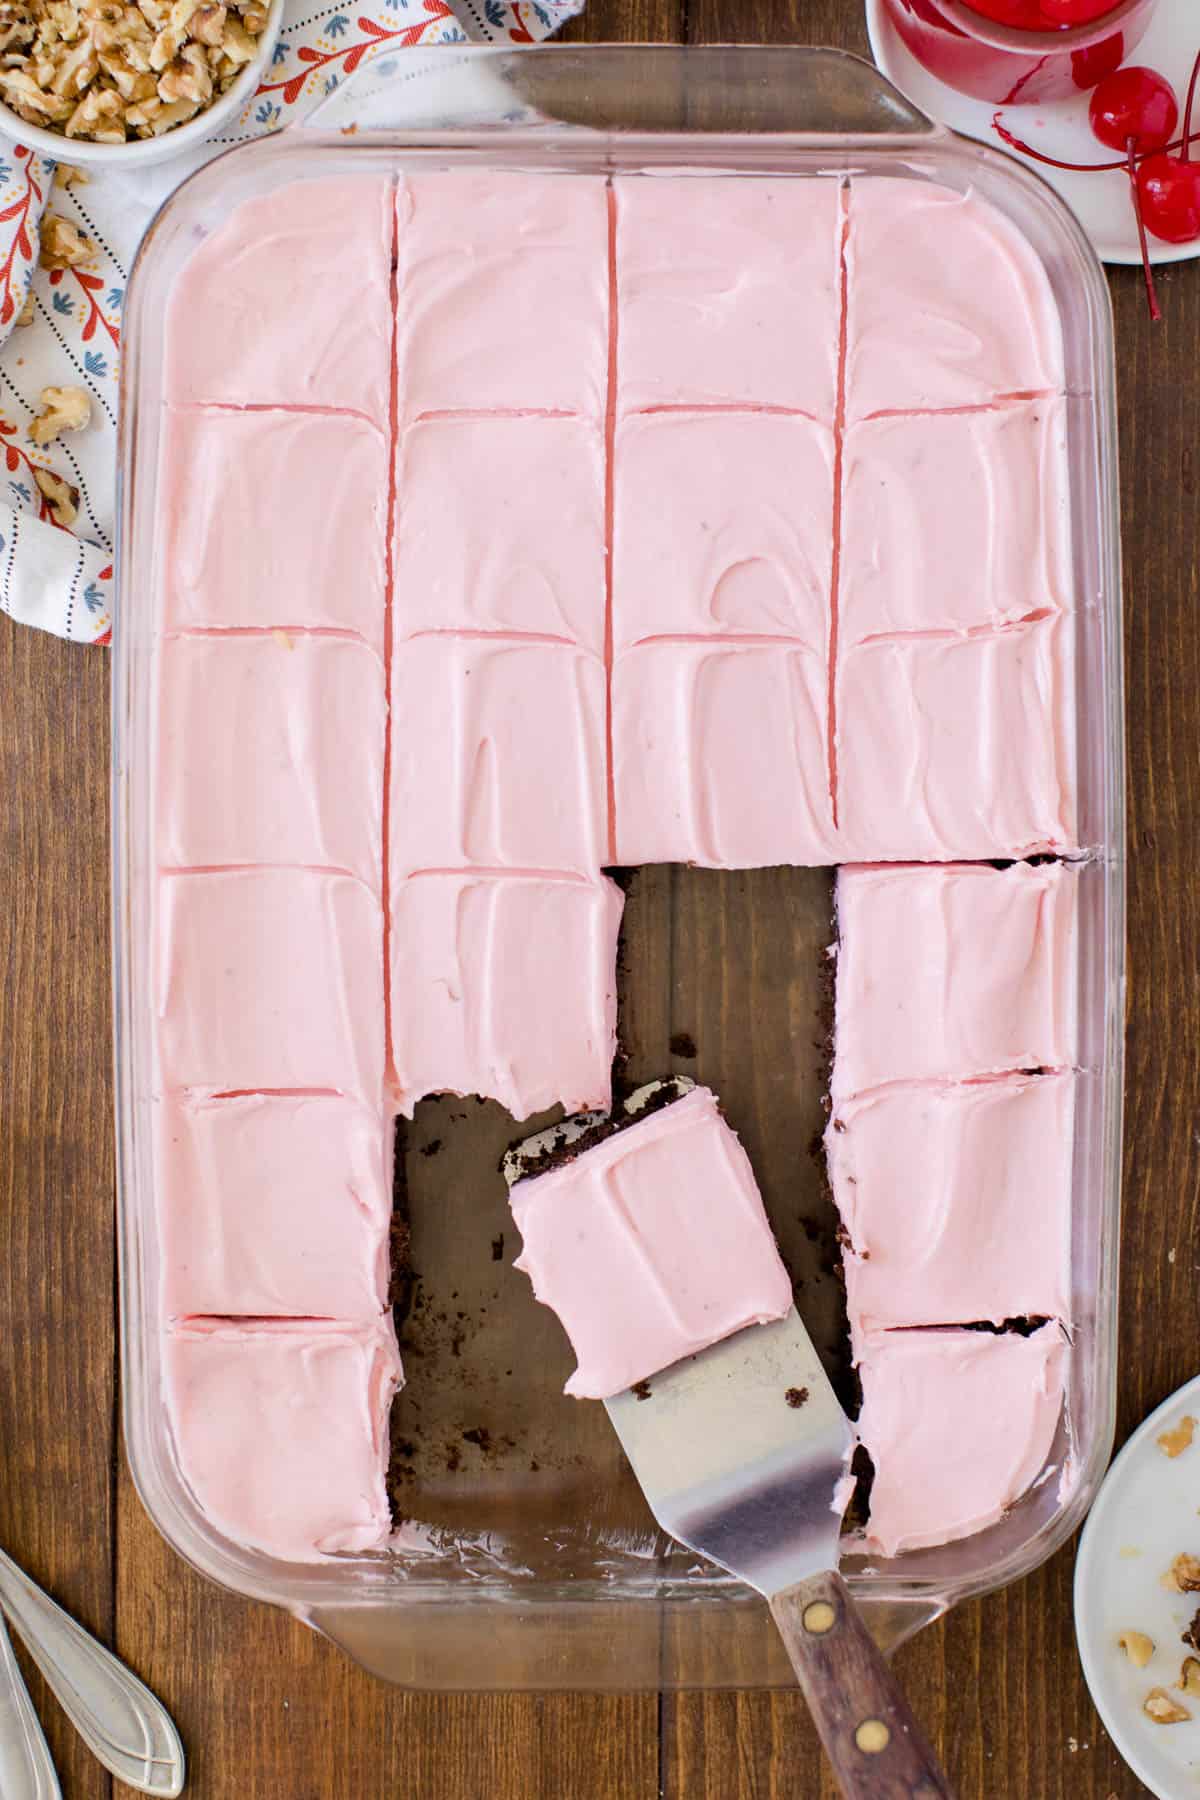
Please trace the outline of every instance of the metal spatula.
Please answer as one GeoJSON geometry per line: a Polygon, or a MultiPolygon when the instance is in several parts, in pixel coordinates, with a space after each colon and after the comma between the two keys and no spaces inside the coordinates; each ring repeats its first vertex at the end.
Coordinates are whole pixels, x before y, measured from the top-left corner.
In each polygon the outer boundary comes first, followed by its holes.
{"type": "Polygon", "coordinates": [[[770,1608],[844,1795],[853,1800],[951,1800],[953,1792],[912,1716],[889,1666],[867,1630],[837,1569],[842,1505],[838,1500],[848,1469],[853,1434],[795,1308],[779,1322],[752,1327],[654,1376],[639,1393],[624,1393],[604,1403],[655,1517],[667,1533],[760,1591],[770,1608]]]}
{"type": "MultiPolygon", "coordinates": [[[[758,1590],[767,1600],[825,1747],[847,1800],[954,1800],[949,1786],[838,1572],[840,1529],[853,1433],[796,1309],[776,1323],[751,1327],[604,1403],[655,1518],[666,1532],[758,1590]]],[[[503,1170],[510,1187],[604,1118],[597,1113],[574,1116],[512,1148],[503,1170]]],[[[650,1083],[628,1098],[623,1109],[632,1120],[668,1088],[678,1097],[695,1084],[685,1077],[650,1083]]]]}

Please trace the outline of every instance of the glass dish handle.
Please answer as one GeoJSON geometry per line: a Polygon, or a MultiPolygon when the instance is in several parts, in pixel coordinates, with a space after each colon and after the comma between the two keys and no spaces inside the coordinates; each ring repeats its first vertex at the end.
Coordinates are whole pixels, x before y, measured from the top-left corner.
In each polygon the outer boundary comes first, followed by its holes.
{"type": "Polygon", "coordinates": [[[808,136],[819,138],[926,139],[944,130],[911,104],[871,63],[844,51],[793,46],[545,45],[527,48],[451,43],[391,52],[383,48],[334,89],[293,129],[323,132],[462,130],[538,126],[596,131],[808,136]]]}

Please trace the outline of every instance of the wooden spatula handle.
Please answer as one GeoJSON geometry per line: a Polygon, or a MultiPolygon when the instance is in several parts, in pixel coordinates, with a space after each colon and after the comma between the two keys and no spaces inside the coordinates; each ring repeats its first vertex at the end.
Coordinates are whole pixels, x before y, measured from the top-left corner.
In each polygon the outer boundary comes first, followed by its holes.
{"type": "Polygon", "coordinates": [[[846,1800],[954,1800],[953,1791],[915,1721],[889,1666],[861,1618],[842,1579],[834,1572],[820,1574],[774,1597],[770,1608],[846,1800]]]}

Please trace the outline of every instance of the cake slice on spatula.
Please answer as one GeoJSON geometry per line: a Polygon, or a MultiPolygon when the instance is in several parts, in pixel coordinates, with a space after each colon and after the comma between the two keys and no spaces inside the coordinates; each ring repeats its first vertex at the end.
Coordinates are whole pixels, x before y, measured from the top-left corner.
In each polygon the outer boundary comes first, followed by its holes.
{"type": "Polygon", "coordinates": [[[524,1246],[517,1265],[530,1274],[536,1295],[559,1314],[580,1360],[566,1391],[603,1400],[652,1511],[665,1531],[752,1586],[767,1599],[843,1792],[853,1800],[943,1800],[952,1793],[838,1572],[841,1517],[852,1485],[848,1470],[855,1438],[792,1301],[790,1288],[744,1151],[709,1090],[676,1079],[639,1089],[615,1118],[584,1114],[518,1145],[504,1159],[512,1209],[524,1246]]]}

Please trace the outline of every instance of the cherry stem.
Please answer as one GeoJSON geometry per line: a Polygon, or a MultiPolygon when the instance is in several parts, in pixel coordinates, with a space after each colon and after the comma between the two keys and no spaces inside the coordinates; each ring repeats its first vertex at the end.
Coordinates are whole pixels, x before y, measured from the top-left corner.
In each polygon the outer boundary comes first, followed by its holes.
{"type": "MultiPolygon", "coordinates": [[[[1128,156],[1111,161],[1083,164],[1058,159],[1022,141],[1002,123],[1000,113],[993,115],[993,127],[1004,142],[1013,149],[1037,162],[1069,172],[1101,172],[1129,168],[1128,156]]],[[[1161,146],[1134,153],[1135,163],[1151,155],[1166,154],[1182,149],[1187,161],[1189,143],[1200,139],[1200,128],[1194,134],[1187,130],[1191,120],[1185,122],[1185,135],[1161,146]]],[[[1199,57],[1189,92],[1189,108],[1200,67],[1199,57]]]]}
{"type": "Polygon", "coordinates": [[[1136,219],[1150,315],[1153,322],[1158,322],[1162,317],[1149,252],[1146,228],[1144,222],[1137,176],[1137,161],[1135,151],[1135,139],[1131,136],[1127,141],[1127,165],[1132,201],[1136,219]]]}
{"type": "Polygon", "coordinates": [[[1192,68],[1186,100],[1183,127],[1182,162],[1190,162],[1191,125],[1198,78],[1200,74],[1200,54],[1199,52],[1192,68]]]}

